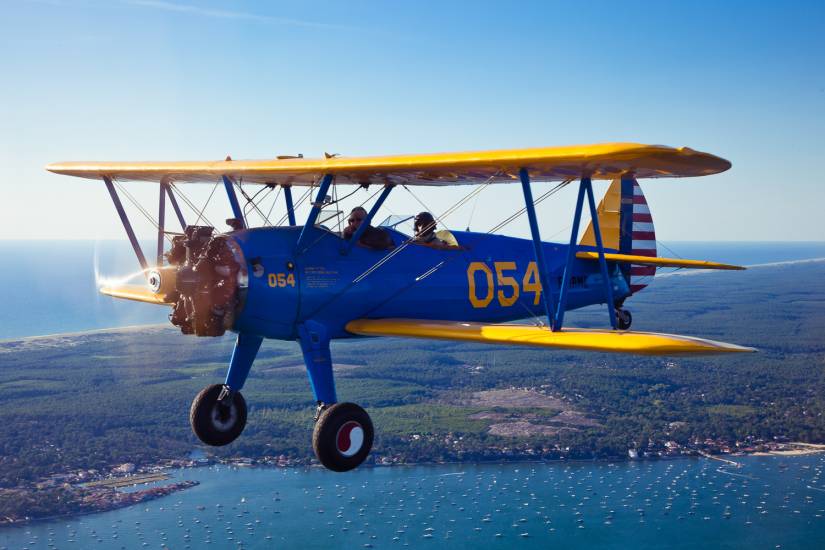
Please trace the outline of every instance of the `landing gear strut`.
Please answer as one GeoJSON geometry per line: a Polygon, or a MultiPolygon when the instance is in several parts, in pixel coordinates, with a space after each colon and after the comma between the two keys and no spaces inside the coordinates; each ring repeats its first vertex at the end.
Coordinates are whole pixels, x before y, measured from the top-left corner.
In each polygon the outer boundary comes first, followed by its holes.
{"type": "Polygon", "coordinates": [[[247,407],[243,397],[239,391],[232,391],[223,384],[214,384],[203,389],[194,399],[190,411],[190,423],[195,434],[203,443],[213,446],[224,446],[235,440],[242,432],[245,426],[247,418],[247,407]]]}
{"type": "Polygon", "coordinates": [[[621,330],[628,330],[632,323],[632,316],[630,311],[626,309],[620,308],[616,308],[616,313],[617,327],[621,330]]]}
{"type": "Polygon", "coordinates": [[[353,403],[337,403],[331,357],[329,336],[325,325],[312,321],[306,321],[299,329],[299,338],[309,378],[318,407],[315,417],[316,421],[313,436],[313,449],[318,459],[326,468],[338,472],[344,472],[355,468],[364,461],[372,448],[374,433],[373,426],[369,416],[364,409],[353,403]]]}
{"type": "Polygon", "coordinates": [[[372,447],[374,435],[374,429],[370,418],[364,409],[353,403],[336,403],[322,410],[316,422],[313,434],[313,449],[318,459],[326,468],[338,472],[344,472],[354,469],[364,461],[372,447]]]}

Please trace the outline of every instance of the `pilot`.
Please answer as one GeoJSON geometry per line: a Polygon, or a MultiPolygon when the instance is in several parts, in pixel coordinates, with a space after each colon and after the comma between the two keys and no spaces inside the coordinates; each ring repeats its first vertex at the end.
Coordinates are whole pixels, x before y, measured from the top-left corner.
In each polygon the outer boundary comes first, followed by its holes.
{"type": "Polygon", "coordinates": [[[428,212],[420,212],[414,219],[414,225],[415,233],[414,242],[435,247],[449,247],[447,242],[437,237],[435,231],[436,227],[436,223],[432,215],[428,212]]]}
{"type": "MultiPolygon", "coordinates": [[[[393,242],[391,237],[385,230],[368,225],[359,238],[359,244],[375,250],[386,250],[393,247],[393,242]]],[[[350,240],[367,216],[367,211],[362,207],[355,207],[351,212],[348,219],[348,225],[343,231],[343,239],[350,240]]]]}

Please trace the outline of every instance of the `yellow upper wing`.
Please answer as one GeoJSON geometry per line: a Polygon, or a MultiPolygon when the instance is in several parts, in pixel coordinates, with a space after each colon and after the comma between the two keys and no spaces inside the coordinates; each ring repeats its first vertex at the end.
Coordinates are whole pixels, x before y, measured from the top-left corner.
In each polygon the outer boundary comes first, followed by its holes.
{"type": "Polygon", "coordinates": [[[691,337],[657,333],[587,329],[565,329],[556,333],[546,328],[529,325],[505,324],[485,324],[464,322],[403,319],[359,319],[348,323],[345,328],[354,334],[376,336],[396,336],[504,344],[645,355],[700,355],[756,351],[755,349],[721,342],[691,337]]]}
{"type": "Polygon", "coordinates": [[[257,160],[187,162],[66,162],[50,164],[45,168],[55,173],[94,179],[105,177],[121,180],[132,180],[178,182],[211,182],[224,175],[240,179],[247,183],[267,184],[312,185],[324,174],[334,174],[338,183],[368,184],[401,183],[419,185],[477,184],[491,179],[496,182],[517,181],[520,168],[527,168],[533,180],[557,181],[588,176],[594,179],[613,179],[626,174],[634,174],[637,178],[684,177],[707,175],[728,170],[731,165],[727,160],[691,149],[629,143],[610,143],[606,144],[490,151],[366,157],[304,158],[257,160]]]}

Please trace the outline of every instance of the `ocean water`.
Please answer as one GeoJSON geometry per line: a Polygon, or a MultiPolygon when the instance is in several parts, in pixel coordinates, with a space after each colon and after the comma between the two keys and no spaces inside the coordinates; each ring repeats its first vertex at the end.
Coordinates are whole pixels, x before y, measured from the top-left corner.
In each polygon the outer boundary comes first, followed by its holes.
{"type": "MultiPolygon", "coordinates": [[[[3,268],[0,272],[0,339],[12,338],[167,322],[168,308],[114,299],[97,293],[96,264],[100,274],[111,276],[125,276],[139,271],[140,267],[127,241],[0,241],[0,256],[3,268]]],[[[143,248],[145,252],[153,249],[148,243],[143,248]]]]}
{"type": "Polygon", "coordinates": [[[174,478],[199,480],[199,486],[143,504],[99,514],[0,529],[0,548],[366,548],[521,548],[525,549],[568,548],[825,548],[825,455],[792,457],[734,457],[740,468],[703,458],[645,462],[419,466],[359,469],[342,475],[318,469],[236,468],[221,466],[173,471],[174,478]]]}
{"type": "MultiPolygon", "coordinates": [[[[127,241],[0,241],[0,256],[3,268],[0,272],[0,339],[4,339],[144,324],[167,322],[168,308],[113,299],[97,293],[96,272],[102,276],[119,277],[138,271],[139,266],[127,241]]],[[[708,243],[704,242],[663,243],[668,248],[661,248],[659,254],[711,260],[748,265],[816,258],[825,258],[825,242],[708,243]]],[[[142,246],[147,254],[154,248],[151,242],[142,246]]]]}

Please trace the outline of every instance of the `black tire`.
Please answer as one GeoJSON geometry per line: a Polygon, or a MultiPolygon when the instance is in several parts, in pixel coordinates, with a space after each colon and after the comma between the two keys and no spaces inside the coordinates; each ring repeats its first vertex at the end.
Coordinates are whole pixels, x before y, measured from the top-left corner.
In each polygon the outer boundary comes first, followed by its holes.
{"type": "Polygon", "coordinates": [[[621,330],[628,330],[632,324],[632,315],[630,311],[625,309],[616,309],[617,323],[617,327],[621,330]]]}
{"type": "Polygon", "coordinates": [[[342,472],[354,469],[363,462],[371,450],[374,437],[373,425],[369,416],[363,408],[353,403],[337,403],[324,410],[316,422],[313,434],[313,449],[319,461],[327,468],[333,471],[342,472]]]}
{"type": "Polygon", "coordinates": [[[190,411],[190,422],[193,432],[203,443],[213,446],[224,446],[235,440],[243,432],[247,419],[247,409],[245,401],[240,392],[234,392],[230,406],[219,403],[218,399],[223,388],[223,384],[215,384],[205,388],[194,398],[190,411]]]}

